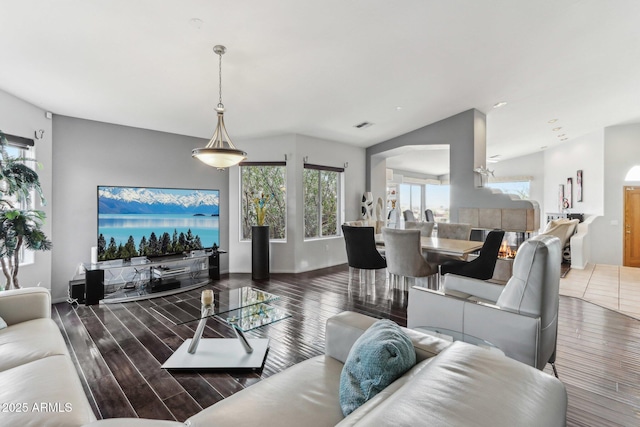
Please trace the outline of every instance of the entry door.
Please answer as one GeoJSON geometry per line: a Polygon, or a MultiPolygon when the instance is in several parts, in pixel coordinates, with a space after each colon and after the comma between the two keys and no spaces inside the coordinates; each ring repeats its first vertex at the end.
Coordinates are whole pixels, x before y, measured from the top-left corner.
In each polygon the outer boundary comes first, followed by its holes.
{"type": "Polygon", "coordinates": [[[640,267],[640,187],[624,187],[625,197],[624,211],[625,213],[624,224],[624,259],[623,266],[640,267]]]}

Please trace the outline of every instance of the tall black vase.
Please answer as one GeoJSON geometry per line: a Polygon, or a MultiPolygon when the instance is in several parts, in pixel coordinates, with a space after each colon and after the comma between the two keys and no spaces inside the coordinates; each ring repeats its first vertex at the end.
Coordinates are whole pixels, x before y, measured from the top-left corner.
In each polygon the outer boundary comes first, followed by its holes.
{"type": "Polygon", "coordinates": [[[252,226],[252,280],[267,280],[270,278],[269,263],[270,259],[269,250],[269,226],[252,226]]]}

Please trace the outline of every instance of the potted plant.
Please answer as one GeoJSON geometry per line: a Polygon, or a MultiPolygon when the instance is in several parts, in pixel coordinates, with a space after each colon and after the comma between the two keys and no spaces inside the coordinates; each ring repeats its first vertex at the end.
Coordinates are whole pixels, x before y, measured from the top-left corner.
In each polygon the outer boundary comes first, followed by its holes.
{"type": "Polygon", "coordinates": [[[46,203],[41,187],[38,174],[23,162],[34,160],[32,159],[12,157],[7,153],[7,141],[5,136],[0,130],[0,263],[6,279],[5,289],[20,288],[18,279],[20,250],[24,247],[31,250],[50,250],[52,244],[42,230],[46,214],[42,211],[31,209],[31,195],[34,190],[42,204],[46,203]]]}

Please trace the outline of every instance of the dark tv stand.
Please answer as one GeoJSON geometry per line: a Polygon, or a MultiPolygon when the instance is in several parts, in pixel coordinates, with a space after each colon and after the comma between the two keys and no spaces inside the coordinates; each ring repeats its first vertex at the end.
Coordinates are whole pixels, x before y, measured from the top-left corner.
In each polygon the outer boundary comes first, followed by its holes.
{"type": "Polygon", "coordinates": [[[197,251],[192,254],[167,257],[161,257],[150,260],[145,257],[134,258],[128,261],[119,260],[84,265],[86,272],[84,281],[71,281],[69,285],[71,297],[86,305],[91,305],[101,303],[117,303],[140,300],[169,295],[197,288],[207,284],[211,280],[220,280],[220,255],[227,252],[219,249],[215,251],[197,251]]]}

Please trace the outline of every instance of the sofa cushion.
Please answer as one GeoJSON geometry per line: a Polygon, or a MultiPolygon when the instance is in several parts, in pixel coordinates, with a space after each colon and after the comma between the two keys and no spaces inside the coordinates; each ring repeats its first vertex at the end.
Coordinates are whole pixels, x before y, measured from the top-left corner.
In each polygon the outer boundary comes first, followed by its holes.
{"type": "MultiPolygon", "coordinates": [[[[355,312],[346,311],[333,316],[327,320],[326,327],[325,353],[345,364],[351,348],[355,342],[377,319],[355,312]]],[[[411,339],[416,353],[416,359],[418,362],[432,357],[436,355],[451,344],[451,342],[431,335],[405,328],[401,328],[406,335],[411,339]]]]}
{"type": "Polygon", "coordinates": [[[356,409],[339,423],[335,427],[346,427],[357,426],[360,420],[364,417],[382,402],[391,396],[402,387],[423,369],[433,359],[425,359],[417,364],[394,382],[356,409]]]}
{"type": "Polygon", "coordinates": [[[5,329],[0,330],[0,371],[2,371],[53,355],[68,355],[68,351],[58,327],[52,319],[41,318],[12,325],[5,329]]]}
{"type": "Polygon", "coordinates": [[[324,354],[296,364],[277,374],[263,380],[205,409],[187,420],[186,424],[191,427],[253,427],[265,425],[277,425],[281,427],[320,427],[333,426],[343,419],[338,399],[339,379],[343,364],[324,354]]]}
{"type": "Polygon", "coordinates": [[[566,425],[567,392],[559,380],[543,372],[497,353],[462,342],[455,342],[428,363],[411,380],[406,382],[398,391],[367,413],[357,425],[363,427],[428,425],[433,426],[466,426],[493,427],[510,426],[529,427],[566,425]]]}
{"type": "Polygon", "coordinates": [[[350,351],[341,374],[340,383],[340,404],[343,414],[347,416],[361,405],[384,389],[416,364],[416,355],[411,341],[398,325],[388,319],[383,319],[374,323],[354,344],[350,351]]]}
{"type": "Polygon", "coordinates": [[[0,372],[0,402],[14,407],[7,406],[7,411],[0,411],[0,426],[51,427],[63,426],[67,427],[80,426],[95,420],[95,417],[85,395],[76,371],[69,357],[65,355],[54,355],[0,372]]]}

